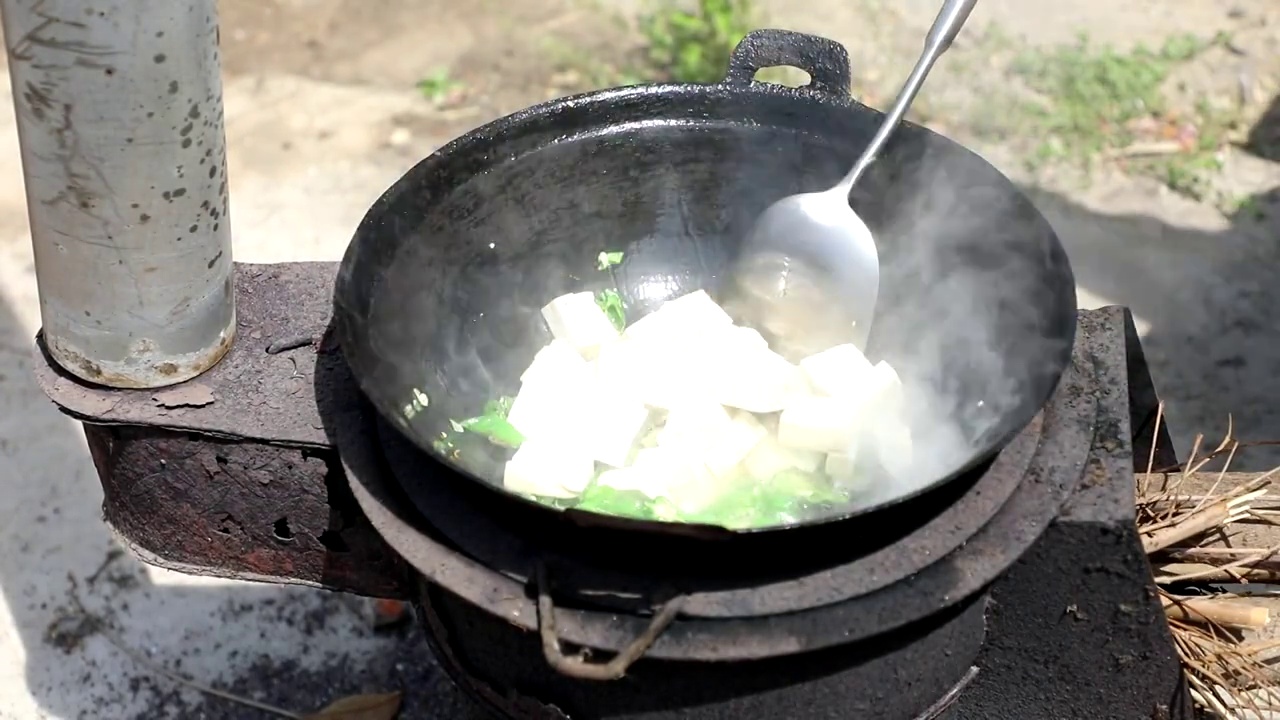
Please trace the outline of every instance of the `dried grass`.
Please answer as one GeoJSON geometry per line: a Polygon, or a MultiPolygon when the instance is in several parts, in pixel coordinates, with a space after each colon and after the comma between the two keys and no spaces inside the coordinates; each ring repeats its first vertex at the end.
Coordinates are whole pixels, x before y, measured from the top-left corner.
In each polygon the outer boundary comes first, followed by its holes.
{"type": "MultiPolygon", "coordinates": [[[[1147,460],[1147,471],[1136,476],[1137,527],[1151,562],[1176,647],[1188,681],[1192,698],[1202,709],[1223,720],[1259,720],[1280,717],[1280,676],[1265,658],[1280,646],[1280,642],[1244,642],[1240,628],[1259,628],[1269,621],[1267,608],[1221,593],[1209,593],[1208,582],[1272,581],[1280,571],[1280,545],[1263,549],[1210,546],[1223,538],[1233,524],[1244,522],[1276,523],[1280,516],[1280,497],[1267,492],[1280,467],[1242,482],[1236,473],[1228,480],[1228,469],[1239,451],[1248,446],[1274,443],[1243,443],[1234,438],[1234,426],[1229,420],[1226,436],[1209,452],[1202,451],[1203,436],[1197,437],[1188,460],[1177,467],[1154,469],[1156,441],[1147,460]],[[1207,492],[1195,494],[1180,492],[1184,482],[1193,475],[1204,476],[1218,473],[1207,492]],[[1199,585],[1196,595],[1186,594],[1188,584],[1199,585]]],[[[1162,405],[1157,416],[1155,433],[1158,439],[1164,414],[1162,405]]]]}

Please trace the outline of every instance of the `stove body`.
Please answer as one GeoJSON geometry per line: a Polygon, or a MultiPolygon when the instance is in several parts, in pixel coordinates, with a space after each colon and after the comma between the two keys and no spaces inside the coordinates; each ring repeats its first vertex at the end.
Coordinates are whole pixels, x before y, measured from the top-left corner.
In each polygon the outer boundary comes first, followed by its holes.
{"type": "MultiPolygon", "coordinates": [[[[1075,383],[1060,413],[1047,406],[1041,436],[1009,496],[972,538],[910,576],[865,595],[881,598],[836,623],[831,617],[842,601],[792,614],[716,619],[712,610],[684,632],[678,623],[618,682],[571,681],[546,666],[532,597],[511,590],[512,578],[471,560],[423,528],[411,499],[397,491],[369,442],[337,452],[340,437],[369,433],[372,421],[336,351],[324,342],[335,265],[318,263],[238,267],[239,340],[222,364],[193,382],[170,391],[111,391],[83,386],[39,354],[36,372],[45,391],[65,411],[83,422],[105,492],[105,518],[143,559],[176,569],[233,577],[311,584],[363,594],[421,600],[423,622],[443,664],[471,695],[502,716],[537,720],[569,717],[712,720],[743,717],[1027,720],[1031,718],[1190,718],[1181,674],[1133,522],[1133,474],[1154,447],[1158,465],[1174,460],[1166,437],[1151,437],[1157,402],[1128,312],[1118,307],[1081,312],[1075,383]]],[[[622,646],[633,634],[619,630],[640,618],[574,607],[560,613],[559,638],[596,647],[622,646]]]]}

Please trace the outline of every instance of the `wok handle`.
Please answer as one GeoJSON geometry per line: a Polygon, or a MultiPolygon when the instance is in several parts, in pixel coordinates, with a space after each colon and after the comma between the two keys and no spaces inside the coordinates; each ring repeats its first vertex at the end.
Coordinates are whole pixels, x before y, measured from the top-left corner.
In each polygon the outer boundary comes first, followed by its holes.
{"type": "Polygon", "coordinates": [[[621,679],[632,664],[641,658],[658,638],[675,619],[682,604],[683,596],[672,598],[658,608],[649,626],[626,647],[611,660],[605,663],[590,663],[583,657],[571,657],[562,652],[556,632],[554,603],[550,596],[550,583],[545,562],[539,562],[536,572],[538,623],[544,658],[553,669],[561,674],[578,680],[597,681],[612,681],[621,679]]]}
{"type": "Polygon", "coordinates": [[[805,87],[844,98],[850,96],[851,72],[848,52],[842,44],[823,37],[781,29],[760,29],[748,33],[737,45],[731,55],[725,80],[726,84],[750,84],[759,70],[777,66],[793,66],[808,72],[812,81],[805,87]]]}

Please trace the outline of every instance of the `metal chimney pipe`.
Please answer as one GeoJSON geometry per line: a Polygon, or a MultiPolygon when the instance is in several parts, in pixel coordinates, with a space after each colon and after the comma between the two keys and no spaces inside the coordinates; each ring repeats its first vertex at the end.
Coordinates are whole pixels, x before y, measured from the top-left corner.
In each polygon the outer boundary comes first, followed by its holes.
{"type": "Polygon", "coordinates": [[[175,384],[199,375],[216,364],[232,345],[235,317],[216,0],[0,0],[17,120],[45,343],[56,362],[72,374],[91,383],[120,388],[150,388],[175,384]]]}

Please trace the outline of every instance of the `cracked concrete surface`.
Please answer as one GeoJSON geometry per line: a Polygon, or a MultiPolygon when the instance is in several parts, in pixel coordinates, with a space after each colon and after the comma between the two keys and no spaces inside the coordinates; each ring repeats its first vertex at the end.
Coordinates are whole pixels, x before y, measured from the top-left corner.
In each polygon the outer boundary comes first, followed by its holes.
{"type": "MultiPolygon", "coordinates": [[[[30,379],[29,345],[39,321],[8,80],[0,99],[0,672],[0,718],[255,718],[260,714],[181,688],[127,658],[101,635],[84,637],[74,623],[54,622],[67,604],[68,576],[73,576],[86,606],[116,619],[122,640],[151,659],[195,678],[296,711],[309,711],[345,693],[408,689],[404,718],[465,718],[466,710],[411,629],[381,635],[371,632],[367,602],[315,591],[201,579],[165,572],[120,556],[98,572],[115,545],[100,519],[101,494],[78,427],[55,411],[30,379]]],[[[500,42],[517,25],[590,34],[576,5],[542,0],[499,20],[490,2],[468,10],[437,0],[223,0],[223,39],[227,61],[226,100],[235,255],[245,261],[337,259],[368,204],[409,166],[466,127],[546,97],[549,65],[536,63],[538,47],[528,39],[500,42]],[[473,112],[437,112],[412,91],[412,82],[439,66],[451,66],[479,92],[473,112]]],[[[1240,154],[1228,166],[1249,193],[1278,208],[1267,222],[1231,218],[1139,179],[1103,174],[1085,188],[1050,183],[1033,194],[1068,246],[1079,278],[1081,304],[1123,303],[1135,308],[1182,447],[1195,430],[1217,431],[1230,411],[1247,437],[1280,437],[1280,416],[1271,399],[1280,396],[1280,344],[1274,341],[1280,309],[1280,287],[1270,278],[1280,256],[1278,167],[1240,154]]],[[[1178,6],[1147,0],[1122,6],[1090,0],[1069,5],[1008,0],[985,0],[974,19],[1044,43],[1070,40],[1080,29],[1121,44],[1187,30],[1208,33],[1250,22],[1280,37],[1280,21],[1272,2],[1238,2],[1232,8],[1198,0],[1178,6]]],[[[936,9],[935,0],[908,0],[885,12],[882,4],[825,1],[798,7],[772,3],[777,25],[824,32],[850,45],[863,73],[893,76],[936,9]]],[[[1015,177],[1020,173],[1016,150],[975,140],[976,148],[1015,177]]],[[[1258,454],[1255,465],[1280,458],[1258,454]]]]}

